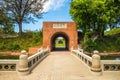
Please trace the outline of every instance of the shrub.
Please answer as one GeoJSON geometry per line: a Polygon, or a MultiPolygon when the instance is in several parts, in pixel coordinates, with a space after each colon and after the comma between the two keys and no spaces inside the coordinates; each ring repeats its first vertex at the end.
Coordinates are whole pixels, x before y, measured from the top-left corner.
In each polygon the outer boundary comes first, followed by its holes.
{"type": "Polygon", "coordinates": [[[13,51],[15,50],[19,50],[20,48],[20,44],[16,42],[12,42],[14,43],[9,46],[10,48],[9,49],[13,51]]]}
{"type": "Polygon", "coordinates": [[[120,37],[118,37],[118,40],[117,38],[116,43],[117,51],[120,51],[120,37]]]}
{"type": "Polygon", "coordinates": [[[94,49],[95,51],[97,46],[95,42],[93,42],[91,38],[89,38],[86,43],[85,43],[83,48],[85,48],[83,49],[89,52],[92,52],[94,49]]]}
{"type": "Polygon", "coordinates": [[[90,37],[90,34],[92,33],[87,32],[89,33],[85,33],[83,46],[83,49],[89,52],[91,52],[96,49],[96,46],[97,48],[95,41],[94,43],[90,37]]]}
{"type": "Polygon", "coordinates": [[[34,33],[33,34],[33,39],[35,43],[40,41],[40,36],[38,32],[34,33]]]}
{"type": "Polygon", "coordinates": [[[0,50],[1,50],[5,48],[4,43],[3,41],[1,44],[0,42],[0,50]]]}

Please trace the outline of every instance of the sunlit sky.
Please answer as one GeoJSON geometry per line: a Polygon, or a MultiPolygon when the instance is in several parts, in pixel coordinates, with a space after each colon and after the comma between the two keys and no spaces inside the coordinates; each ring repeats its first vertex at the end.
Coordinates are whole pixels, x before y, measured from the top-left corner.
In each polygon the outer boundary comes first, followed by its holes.
{"type": "MultiPolygon", "coordinates": [[[[30,30],[32,30],[33,31],[42,29],[42,23],[45,21],[67,21],[65,22],[70,21],[72,21],[71,17],[69,13],[70,3],[71,0],[50,0],[45,4],[44,8],[44,12],[45,12],[47,13],[43,14],[43,18],[42,18],[38,20],[36,20],[38,21],[33,24],[34,23],[24,24],[23,25],[23,31],[30,30]]],[[[18,33],[19,28],[18,30],[18,26],[15,26],[15,31],[17,31],[18,33]]]]}

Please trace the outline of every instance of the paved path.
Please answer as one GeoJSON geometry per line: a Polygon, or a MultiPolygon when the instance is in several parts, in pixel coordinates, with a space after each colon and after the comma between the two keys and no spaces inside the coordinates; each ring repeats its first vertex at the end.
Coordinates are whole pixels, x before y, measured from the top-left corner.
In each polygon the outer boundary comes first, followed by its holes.
{"type": "Polygon", "coordinates": [[[81,61],[70,55],[70,52],[51,52],[51,54],[38,65],[28,76],[20,76],[16,73],[0,73],[0,80],[120,80],[120,77],[114,77],[117,75],[113,75],[97,76],[97,77],[92,75],[91,72],[90,72],[88,67],[81,62],[81,61]]]}

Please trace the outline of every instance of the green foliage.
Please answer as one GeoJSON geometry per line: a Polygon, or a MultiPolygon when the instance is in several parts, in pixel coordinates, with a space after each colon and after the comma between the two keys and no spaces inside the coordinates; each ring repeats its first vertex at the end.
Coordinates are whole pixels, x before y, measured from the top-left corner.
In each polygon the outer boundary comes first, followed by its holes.
{"type": "Polygon", "coordinates": [[[117,51],[120,51],[120,38],[119,36],[115,42],[117,46],[118,44],[117,48],[117,51]]]}
{"type": "Polygon", "coordinates": [[[13,51],[21,49],[20,48],[20,44],[17,42],[13,42],[9,47],[9,49],[13,51]]]}
{"type": "Polygon", "coordinates": [[[0,45],[0,50],[5,48],[4,43],[5,42],[1,42],[0,45]]]}
{"type": "MultiPolygon", "coordinates": [[[[94,42],[93,42],[91,38],[87,38],[87,39],[84,43],[84,40],[80,41],[80,43],[82,46],[82,47],[85,51],[92,52],[93,50],[97,50],[101,52],[105,52],[103,51],[110,52],[120,52],[120,37],[116,36],[105,36],[107,37],[99,38],[94,42]]],[[[84,39],[85,39],[85,38],[84,37],[84,39]]]]}
{"type": "Polygon", "coordinates": [[[33,33],[33,39],[35,43],[39,41],[40,41],[40,39],[42,36],[42,31],[37,31],[33,33]]]}
{"type": "Polygon", "coordinates": [[[19,59],[19,56],[0,56],[0,59],[19,59]]]}
{"type": "Polygon", "coordinates": [[[42,44],[42,31],[34,31],[36,32],[31,31],[27,31],[25,32],[24,32],[22,36],[15,37],[11,38],[0,38],[0,51],[20,51],[24,49],[24,50],[28,50],[30,48],[28,47],[41,46],[42,44]]]}
{"type": "Polygon", "coordinates": [[[101,56],[101,60],[115,60],[116,58],[120,58],[120,56],[101,56]]]}
{"type": "Polygon", "coordinates": [[[29,30],[26,30],[25,33],[24,31],[22,35],[19,35],[19,38],[32,38],[34,32],[29,30]]]}
{"type": "Polygon", "coordinates": [[[120,50],[119,43],[120,39],[119,41],[120,37],[112,36],[107,37],[101,38],[96,41],[97,46],[97,50],[98,50],[102,52],[106,51],[109,52],[119,52],[120,50]]]}
{"type": "Polygon", "coordinates": [[[65,40],[63,39],[56,39],[55,43],[55,47],[61,47],[65,48],[66,47],[65,40]]]}
{"type": "MultiPolygon", "coordinates": [[[[119,3],[120,5],[120,0],[73,0],[71,1],[70,10],[70,15],[71,15],[73,20],[77,23],[77,28],[81,30],[82,30],[82,31],[84,35],[84,41],[82,43],[84,49],[88,51],[92,51],[92,50],[96,49],[100,51],[120,51],[119,46],[119,41],[118,37],[111,36],[110,35],[108,39],[108,37],[104,37],[104,31],[109,28],[111,29],[112,28],[117,27],[118,23],[120,23],[120,8],[119,3]],[[95,41],[95,42],[92,41],[92,37],[94,37],[95,41]]],[[[115,32],[113,31],[109,32],[111,33],[105,32],[106,35],[110,34],[108,35],[115,34],[119,34],[120,32],[120,30],[116,30],[115,32]]]]}
{"type": "Polygon", "coordinates": [[[115,28],[109,31],[106,31],[105,33],[106,37],[108,35],[115,35],[120,34],[120,28],[115,28]]]}
{"type": "Polygon", "coordinates": [[[81,43],[84,45],[82,45],[84,50],[88,51],[89,52],[93,52],[91,51],[96,50],[96,43],[91,40],[93,39],[89,38],[89,34],[91,33],[86,33],[84,37],[84,43],[81,43]]]}
{"type": "Polygon", "coordinates": [[[22,35],[22,23],[28,23],[32,22],[33,23],[37,21],[37,19],[40,19],[43,13],[43,6],[47,0],[38,0],[40,1],[36,0],[38,1],[34,0],[19,0],[21,1],[17,0],[2,0],[1,2],[0,9],[2,6],[4,10],[5,9],[8,13],[8,14],[16,24],[18,24],[19,31],[19,35],[22,35]]]}
{"type": "Polygon", "coordinates": [[[13,24],[11,23],[8,24],[8,23],[4,25],[3,29],[3,33],[6,34],[11,34],[16,33],[14,31],[13,24]]]}
{"type": "Polygon", "coordinates": [[[114,25],[115,27],[118,27],[116,26],[115,25],[118,24],[120,21],[120,11],[119,7],[120,9],[119,3],[120,5],[120,1],[117,0],[117,3],[115,0],[111,0],[107,1],[108,0],[73,0],[71,1],[70,10],[70,15],[71,15],[73,20],[77,23],[77,27],[83,31],[83,33],[86,33],[87,31],[88,30],[92,32],[93,32],[101,37],[105,36],[104,35],[104,31],[109,27],[106,25],[112,26],[113,23],[114,25]]]}
{"type": "Polygon", "coordinates": [[[93,52],[91,51],[96,50],[96,43],[95,43],[90,39],[88,39],[88,40],[84,46],[84,48],[83,49],[89,52],[93,52]]]}
{"type": "Polygon", "coordinates": [[[0,8],[0,33],[3,34],[13,34],[14,32],[14,28],[12,19],[9,17],[8,16],[5,10],[0,8]]]}

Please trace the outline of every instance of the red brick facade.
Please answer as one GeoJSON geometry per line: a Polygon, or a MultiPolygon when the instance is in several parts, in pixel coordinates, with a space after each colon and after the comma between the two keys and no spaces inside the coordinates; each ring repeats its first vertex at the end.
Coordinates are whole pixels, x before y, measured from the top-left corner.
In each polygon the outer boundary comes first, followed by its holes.
{"type": "Polygon", "coordinates": [[[45,48],[49,47],[51,51],[51,49],[53,44],[51,43],[53,42],[52,39],[53,37],[59,35],[57,36],[62,35],[64,36],[65,35],[68,39],[67,38],[68,42],[68,46],[69,44],[68,48],[69,50],[73,47],[75,49],[77,49],[78,45],[77,47],[78,41],[77,43],[78,39],[78,35],[75,22],[43,22],[43,48],[45,48]],[[58,24],[62,25],[66,25],[66,27],[62,26],[64,27],[59,27],[59,25],[57,29],[56,25],[55,28],[53,27],[57,24],[60,25],[58,24]]]}

